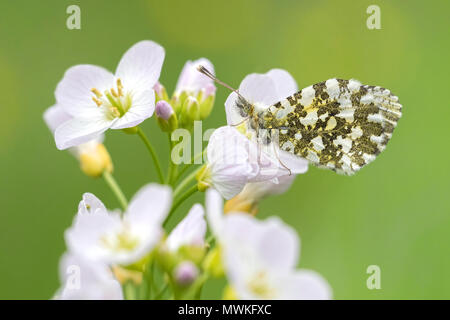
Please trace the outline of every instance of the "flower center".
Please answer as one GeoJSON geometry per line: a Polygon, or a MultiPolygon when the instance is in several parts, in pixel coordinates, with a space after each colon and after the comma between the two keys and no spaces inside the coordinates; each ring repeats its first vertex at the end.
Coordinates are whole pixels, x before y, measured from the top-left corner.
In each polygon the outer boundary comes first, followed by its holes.
{"type": "Polygon", "coordinates": [[[126,113],[131,106],[132,102],[131,94],[124,92],[122,84],[120,78],[116,80],[116,88],[112,88],[109,90],[105,90],[103,94],[96,88],[92,88],[91,91],[94,95],[92,99],[99,108],[104,108],[105,111],[108,117],[112,119],[114,118],[121,117],[126,113]]]}
{"type": "Polygon", "coordinates": [[[108,248],[115,252],[126,251],[131,251],[137,247],[139,243],[139,239],[131,234],[128,228],[124,227],[121,231],[112,235],[102,237],[101,240],[103,245],[108,248]]]}
{"type": "Polygon", "coordinates": [[[275,296],[275,290],[274,288],[270,286],[270,282],[267,273],[264,271],[259,271],[252,275],[250,279],[247,283],[248,286],[251,292],[255,294],[255,295],[264,299],[273,299],[275,296]]]}

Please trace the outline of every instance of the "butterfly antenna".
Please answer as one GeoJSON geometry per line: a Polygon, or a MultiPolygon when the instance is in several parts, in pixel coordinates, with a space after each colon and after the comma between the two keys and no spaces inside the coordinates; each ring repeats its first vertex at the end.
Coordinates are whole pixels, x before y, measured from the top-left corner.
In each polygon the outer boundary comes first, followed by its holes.
{"type": "Polygon", "coordinates": [[[223,86],[236,93],[238,96],[246,101],[246,99],[240,94],[238,90],[233,88],[227,84],[223,82],[217,78],[207,69],[204,66],[200,65],[197,68],[198,71],[211,79],[217,83],[223,86]]]}

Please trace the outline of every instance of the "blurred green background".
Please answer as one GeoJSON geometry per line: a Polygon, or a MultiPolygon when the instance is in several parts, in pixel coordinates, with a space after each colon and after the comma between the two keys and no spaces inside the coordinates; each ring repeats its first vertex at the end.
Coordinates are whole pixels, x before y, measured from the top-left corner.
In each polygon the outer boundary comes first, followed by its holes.
{"type": "MultiPolygon", "coordinates": [[[[17,0],[0,2],[0,201],[0,298],[48,299],[59,286],[57,275],[58,261],[65,248],[63,232],[71,223],[82,193],[93,192],[111,208],[118,207],[117,201],[101,179],[90,179],[82,174],[75,159],[67,152],[58,151],[42,117],[43,111],[54,103],[54,89],[66,69],[75,64],[86,63],[101,65],[114,70],[122,54],[137,41],[150,38],[165,47],[167,53],[160,81],[171,91],[186,60],[205,56],[213,62],[219,77],[236,87],[248,73],[265,72],[274,67],[285,68],[296,78],[300,88],[333,77],[357,78],[364,83],[387,87],[401,98],[404,114],[386,151],[372,164],[353,177],[346,177],[311,167],[307,174],[298,177],[294,185],[286,194],[268,199],[261,206],[260,217],[277,214],[299,231],[302,243],[300,266],[317,270],[330,282],[336,299],[450,298],[450,264],[449,137],[449,63],[450,1],[354,1],[268,1],[262,0],[204,1],[66,1],[61,0],[29,1],[17,0]],[[81,30],[68,30],[66,9],[71,3],[81,6],[81,30]],[[381,30],[368,30],[366,7],[375,3],[381,7],[381,30]],[[373,263],[381,268],[381,290],[368,290],[366,268],[373,263]]],[[[128,197],[149,181],[156,181],[156,176],[146,150],[137,138],[117,131],[107,133],[106,144],[115,164],[115,175],[128,197]]],[[[225,125],[224,102],[229,92],[219,87],[214,113],[204,124],[204,128],[225,125]]],[[[149,119],[143,126],[166,162],[166,137],[158,131],[154,119],[149,119]]],[[[205,297],[220,298],[218,284],[207,287],[205,297]]],[[[198,195],[177,212],[179,219],[194,201],[203,201],[202,195],[198,195]]]]}

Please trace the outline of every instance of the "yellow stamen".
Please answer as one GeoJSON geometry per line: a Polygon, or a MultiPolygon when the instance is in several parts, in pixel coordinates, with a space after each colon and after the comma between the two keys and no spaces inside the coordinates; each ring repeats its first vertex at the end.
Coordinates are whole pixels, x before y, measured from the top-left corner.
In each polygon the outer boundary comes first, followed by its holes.
{"type": "Polygon", "coordinates": [[[111,92],[113,96],[117,98],[118,96],[117,92],[113,89],[115,88],[111,88],[111,92]]]}
{"type": "Polygon", "coordinates": [[[120,117],[120,113],[118,109],[115,107],[111,107],[110,109],[112,113],[115,117],[120,117]]]}
{"type": "Polygon", "coordinates": [[[94,97],[92,97],[92,99],[96,104],[99,108],[102,104],[102,102],[96,98],[94,97]]]}
{"type": "Polygon", "coordinates": [[[123,95],[123,90],[122,92],[123,87],[120,79],[117,79],[116,84],[117,82],[118,95],[121,96],[123,95]]]}
{"type": "Polygon", "coordinates": [[[101,98],[102,96],[102,95],[96,88],[92,88],[91,91],[93,93],[98,97],[96,98],[101,98]]]}

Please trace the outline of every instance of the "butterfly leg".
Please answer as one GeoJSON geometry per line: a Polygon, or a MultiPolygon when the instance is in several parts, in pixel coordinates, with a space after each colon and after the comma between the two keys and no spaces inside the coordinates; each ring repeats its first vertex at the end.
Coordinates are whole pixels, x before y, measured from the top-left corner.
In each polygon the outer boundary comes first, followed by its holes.
{"type": "MultiPolygon", "coordinates": [[[[283,168],[284,168],[289,171],[289,176],[293,175],[292,174],[292,171],[282,162],[279,156],[279,154],[276,148],[276,144],[272,142],[273,150],[276,157],[279,162],[283,168]]],[[[273,134],[272,137],[273,139],[273,134]]],[[[278,140],[278,135],[277,138],[278,140]]]]}
{"type": "Polygon", "coordinates": [[[248,116],[243,119],[243,120],[236,124],[230,124],[230,126],[235,127],[239,126],[248,120],[249,120],[249,116],[248,116]]]}

